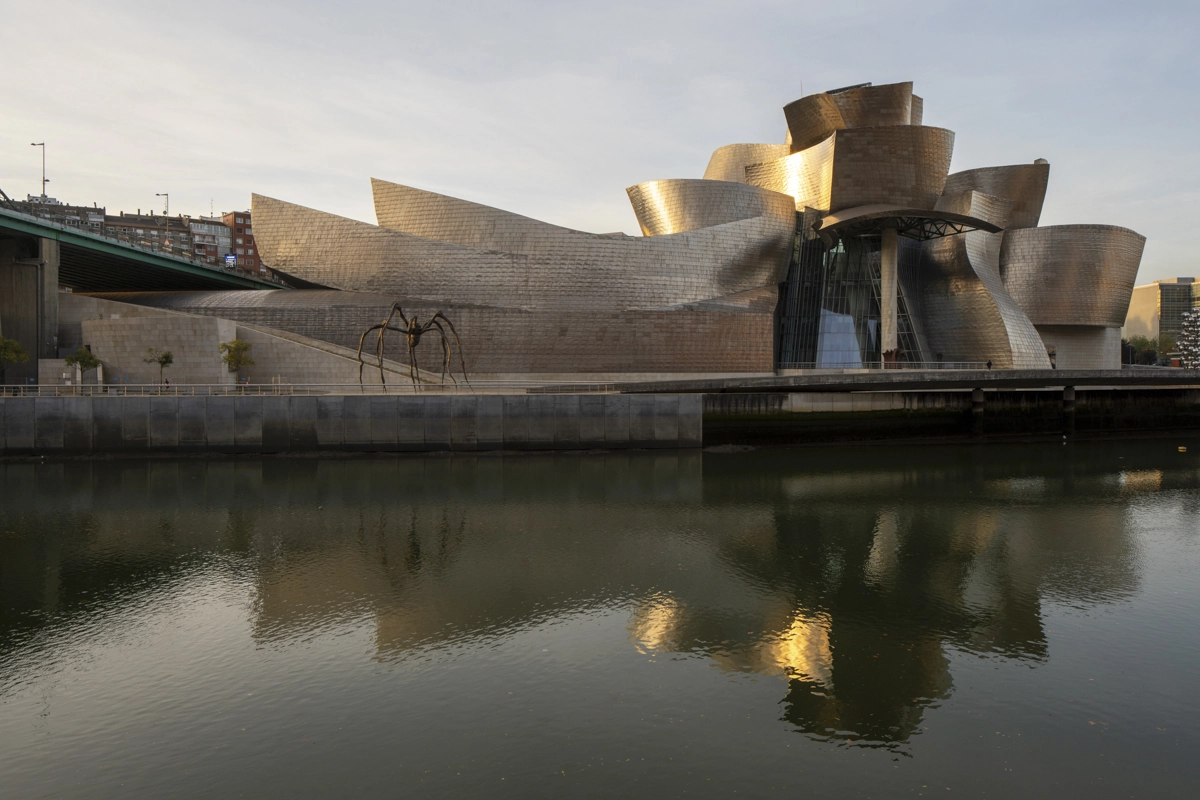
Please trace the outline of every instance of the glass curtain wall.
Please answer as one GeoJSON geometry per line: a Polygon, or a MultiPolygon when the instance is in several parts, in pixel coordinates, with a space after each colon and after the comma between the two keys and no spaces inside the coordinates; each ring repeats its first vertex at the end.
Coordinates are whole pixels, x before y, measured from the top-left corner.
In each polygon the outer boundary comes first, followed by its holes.
{"type": "MultiPolygon", "coordinates": [[[[786,369],[823,368],[881,368],[880,268],[881,264],[881,239],[878,234],[841,240],[828,251],[819,239],[801,232],[797,237],[795,252],[787,278],[781,288],[778,331],[778,367],[786,369]]],[[[898,301],[898,334],[902,363],[919,363],[922,359],[922,351],[904,294],[901,289],[898,301]]],[[[906,262],[919,255],[919,249],[901,247],[901,260],[906,262]]],[[[900,271],[911,271],[916,265],[902,263],[900,271]]]]}

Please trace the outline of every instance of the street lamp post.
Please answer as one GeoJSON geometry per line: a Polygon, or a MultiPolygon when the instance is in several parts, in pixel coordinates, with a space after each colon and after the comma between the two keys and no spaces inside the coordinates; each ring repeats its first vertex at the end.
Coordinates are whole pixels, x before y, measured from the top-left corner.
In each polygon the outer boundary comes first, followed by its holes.
{"type": "Polygon", "coordinates": [[[44,200],[47,196],[46,189],[47,180],[46,173],[45,142],[40,143],[31,143],[31,146],[40,147],[42,148],[42,187],[41,196],[44,200]]]}
{"type": "Polygon", "coordinates": [[[156,193],[156,197],[161,197],[165,198],[164,203],[164,216],[169,216],[169,193],[156,193]]]}

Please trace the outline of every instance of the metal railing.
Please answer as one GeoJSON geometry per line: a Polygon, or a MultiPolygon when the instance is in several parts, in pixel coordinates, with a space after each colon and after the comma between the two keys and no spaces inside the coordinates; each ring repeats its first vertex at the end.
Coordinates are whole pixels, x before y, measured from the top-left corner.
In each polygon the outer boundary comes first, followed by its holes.
{"type": "Polygon", "coordinates": [[[602,394],[619,393],[622,384],[610,382],[565,382],[498,380],[437,384],[413,384],[400,382],[393,384],[295,384],[281,383],[259,384],[129,384],[125,383],[70,385],[18,385],[0,386],[0,397],[159,396],[304,396],[335,395],[462,395],[507,394],[602,394]]]}
{"type": "Polygon", "coordinates": [[[990,368],[988,362],[970,361],[900,362],[891,363],[859,361],[855,362],[803,362],[781,363],[777,368],[781,370],[973,370],[986,370],[990,368]]]}

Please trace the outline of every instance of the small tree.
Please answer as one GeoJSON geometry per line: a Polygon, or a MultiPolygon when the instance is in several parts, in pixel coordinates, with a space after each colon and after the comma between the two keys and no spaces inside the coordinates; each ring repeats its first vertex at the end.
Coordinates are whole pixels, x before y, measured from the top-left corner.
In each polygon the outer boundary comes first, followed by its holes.
{"type": "Polygon", "coordinates": [[[0,336],[0,384],[6,380],[6,371],[9,366],[27,362],[30,357],[18,341],[0,336]]]}
{"type": "Polygon", "coordinates": [[[101,362],[91,351],[84,347],[80,347],[75,353],[68,356],[64,360],[67,367],[77,367],[83,372],[96,369],[101,366],[101,362]]]}
{"type": "Polygon", "coordinates": [[[240,370],[245,367],[254,366],[255,362],[249,357],[249,351],[252,347],[251,343],[236,338],[229,342],[219,343],[219,350],[222,354],[222,359],[227,366],[229,372],[240,375],[240,370]]]}
{"type": "Polygon", "coordinates": [[[149,364],[158,364],[160,371],[160,384],[163,383],[163,369],[173,364],[173,353],[169,350],[160,350],[153,348],[148,348],[143,362],[149,364]]]}
{"type": "Polygon", "coordinates": [[[1178,344],[1182,359],[1183,366],[1189,369],[1200,369],[1200,309],[1194,309],[1184,313],[1182,329],[1178,344]]]}

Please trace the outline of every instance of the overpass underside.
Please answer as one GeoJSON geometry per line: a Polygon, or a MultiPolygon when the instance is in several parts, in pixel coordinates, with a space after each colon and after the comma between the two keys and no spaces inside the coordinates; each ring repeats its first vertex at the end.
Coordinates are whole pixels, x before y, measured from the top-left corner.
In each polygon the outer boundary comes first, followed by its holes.
{"type": "Polygon", "coordinates": [[[277,285],[251,276],[230,273],[181,258],[148,251],[100,236],[77,231],[0,208],[0,335],[18,341],[30,358],[26,363],[9,365],[0,377],[0,383],[25,385],[38,381],[38,360],[58,358],[58,296],[60,289],[81,292],[122,291],[152,291],[281,288],[277,285]]]}

